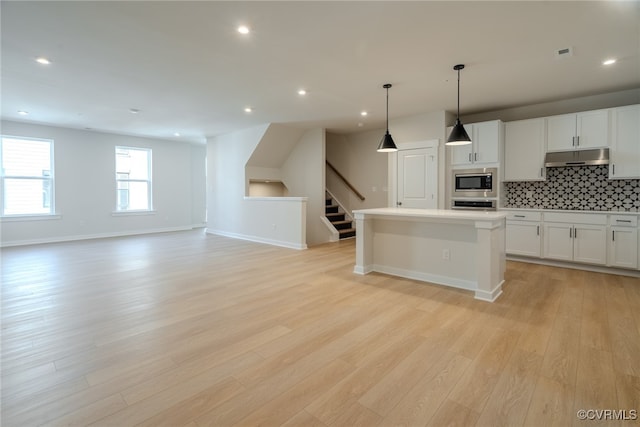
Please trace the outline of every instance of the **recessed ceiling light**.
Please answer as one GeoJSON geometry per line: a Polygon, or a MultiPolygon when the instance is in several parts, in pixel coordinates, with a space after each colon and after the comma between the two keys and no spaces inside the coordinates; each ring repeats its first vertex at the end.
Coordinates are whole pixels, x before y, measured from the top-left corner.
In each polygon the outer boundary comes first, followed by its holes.
{"type": "Polygon", "coordinates": [[[298,89],[298,94],[302,96],[307,94],[307,91],[304,89],[300,89],[299,91],[298,89]]]}
{"type": "Polygon", "coordinates": [[[248,27],[244,25],[242,25],[237,28],[237,31],[242,34],[248,34],[250,31],[248,27]]]}
{"type": "Polygon", "coordinates": [[[362,116],[367,116],[368,114],[368,112],[367,111],[363,111],[359,114],[362,116]]]}
{"type": "Polygon", "coordinates": [[[18,112],[19,115],[23,115],[24,116],[29,114],[29,112],[28,111],[20,110],[18,112]]]}
{"type": "Polygon", "coordinates": [[[133,114],[137,114],[141,111],[138,109],[131,108],[130,110],[129,108],[129,112],[133,114]]]}
{"type": "Polygon", "coordinates": [[[616,59],[608,59],[604,61],[603,60],[603,65],[612,65],[616,63],[616,59]]]}
{"type": "Polygon", "coordinates": [[[36,61],[37,62],[44,65],[50,65],[51,63],[52,62],[48,59],[44,57],[39,57],[35,59],[36,61]]]}
{"type": "Polygon", "coordinates": [[[175,131],[174,136],[179,137],[182,135],[178,132],[176,132],[175,131]]]}
{"type": "Polygon", "coordinates": [[[244,110],[246,113],[251,113],[253,111],[252,108],[248,107],[245,107],[244,110]]]}

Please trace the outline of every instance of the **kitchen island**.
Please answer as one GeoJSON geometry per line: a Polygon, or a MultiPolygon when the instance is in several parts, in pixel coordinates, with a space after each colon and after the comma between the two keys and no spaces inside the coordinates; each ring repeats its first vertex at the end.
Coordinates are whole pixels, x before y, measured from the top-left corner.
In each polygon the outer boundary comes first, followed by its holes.
{"type": "Polygon", "coordinates": [[[360,274],[378,272],[475,291],[475,299],[493,302],[501,295],[505,268],[505,213],[499,212],[394,208],[378,208],[353,211],[356,224],[356,264],[353,272],[360,274]]]}

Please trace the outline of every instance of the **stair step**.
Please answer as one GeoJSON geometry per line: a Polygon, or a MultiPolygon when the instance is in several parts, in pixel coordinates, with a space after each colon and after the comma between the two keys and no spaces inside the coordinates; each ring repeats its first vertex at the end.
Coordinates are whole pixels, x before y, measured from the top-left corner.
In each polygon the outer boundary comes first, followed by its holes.
{"type": "Polygon", "coordinates": [[[338,213],[339,207],[336,205],[328,205],[325,207],[325,211],[328,215],[328,213],[338,213]]]}
{"type": "Polygon", "coordinates": [[[328,206],[332,205],[332,200],[333,202],[332,198],[328,198],[325,200],[325,204],[328,206]]]}
{"type": "Polygon", "coordinates": [[[337,221],[341,221],[345,220],[345,214],[343,213],[335,212],[333,213],[326,213],[325,216],[332,222],[337,221]]]}
{"type": "Polygon", "coordinates": [[[338,230],[339,232],[339,237],[340,239],[344,239],[348,238],[355,237],[356,231],[356,229],[354,228],[350,228],[348,229],[344,229],[338,230]]]}
{"type": "Polygon", "coordinates": [[[338,230],[348,229],[352,228],[352,221],[348,220],[344,220],[340,221],[331,221],[334,227],[338,230]]]}

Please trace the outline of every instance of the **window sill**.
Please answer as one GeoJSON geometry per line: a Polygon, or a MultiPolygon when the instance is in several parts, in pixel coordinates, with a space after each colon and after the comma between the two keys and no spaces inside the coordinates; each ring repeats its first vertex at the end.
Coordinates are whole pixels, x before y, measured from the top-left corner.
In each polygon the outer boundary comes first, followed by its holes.
{"type": "Polygon", "coordinates": [[[60,214],[31,214],[29,215],[12,215],[4,216],[0,217],[0,222],[12,222],[33,221],[56,220],[62,219],[60,214]]]}
{"type": "Polygon", "coordinates": [[[115,217],[124,216],[133,216],[150,215],[154,215],[158,212],[155,210],[133,210],[129,211],[114,211],[110,214],[115,217]]]}

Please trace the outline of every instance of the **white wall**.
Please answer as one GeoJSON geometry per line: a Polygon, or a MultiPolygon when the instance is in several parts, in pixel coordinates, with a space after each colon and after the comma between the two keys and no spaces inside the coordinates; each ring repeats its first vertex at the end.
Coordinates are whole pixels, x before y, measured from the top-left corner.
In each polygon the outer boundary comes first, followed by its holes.
{"type": "MultiPolygon", "coordinates": [[[[306,198],[300,197],[274,198],[275,197],[257,198],[248,197],[249,173],[268,172],[275,175],[285,175],[275,173],[273,168],[247,167],[247,163],[269,129],[272,125],[267,124],[210,138],[207,142],[207,191],[208,223],[207,232],[282,246],[302,249],[306,247],[306,198]]],[[[294,195],[289,187],[289,195],[294,195]]]]}
{"type": "Polygon", "coordinates": [[[463,123],[469,123],[500,119],[505,122],[540,117],[615,107],[640,103],[640,89],[637,88],[628,90],[575,98],[558,101],[542,103],[499,110],[473,114],[463,115],[461,119],[463,123]]]}
{"type": "Polygon", "coordinates": [[[55,207],[59,219],[28,221],[2,220],[0,225],[2,245],[38,243],[163,231],[180,230],[204,225],[205,215],[204,186],[204,146],[197,146],[189,143],[168,141],[7,121],[2,121],[2,133],[8,135],[54,139],[55,207]],[[115,171],[115,148],[120,145],[152,149],[152,182],[154,215],[112,216],[116,206],[115,171]]]}
{"type": "Polygon", "coordinates": [[[329,242],[332,234],[321,219],[325,214],[325,129],[313,129],[304,133],[282,166],[282,175],[284,184],[289,189],[289,196],[307,197],[307,217],[306,221],[307,245],[314,245],[329,242]]]}
{"type": "MultiPolygon", "coordinates": [[[[388,175],[393,169],[391,163],[396,157],[392,154],[378,153],[376,149],[386,129],[377,129],[364,132],[346,135],[329,134],[327,138],[327,158],[354,186],[365,198],[364,203],[343,187],[331,171],[327,172],[327,187],[349,211],[365,208],[395,206],[394,194],[395,196],[396,177],[388,175]]],[[[445,125],[450,116],[444,110],[435,112],[390,119],[389,130],[397,145],[414,142],[438,140],[440,143],[439,147],[438,184],[438,207],[444,207],[445,165],[445,125]]]]}
{"type": "Polygon", "coordinates": [[[384,134],[384,130],[376,130],[347,135],[342,135],[327,133],[326,142],[326,153],[327,159],[365,198],[364,202],[360,200],[332,170],[326,170],[326,184],[328,189],[350,213],[354,210],[387,206],[387,192],[388,188],[387,175],[387,155],[376,151],[380,140],[384,134]]]}

